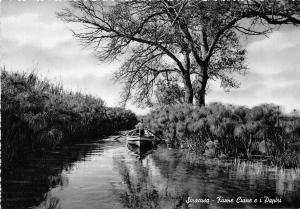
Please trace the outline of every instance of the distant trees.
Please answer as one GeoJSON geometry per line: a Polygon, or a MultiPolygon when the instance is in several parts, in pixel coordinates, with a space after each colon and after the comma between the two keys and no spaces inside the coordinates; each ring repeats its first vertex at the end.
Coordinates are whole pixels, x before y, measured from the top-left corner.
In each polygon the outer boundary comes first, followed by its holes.
{"type": "Polygon", "coordinates": [[[152,95],[158,83],[171,77],[176,78],[178,83],[183,86],[185,103],[193,103],[194,97],[199,106],[205,105],[205,98],[208,81],[219,79],[224,88],[238,87],[239,83],[232,77],[236,73],[244,73],[246,69],[244,62],[246,52],[240,44],[239,39],[240,35],[261,35],[269,33],[277,26],[288,24],[300,25],[299,12],[299,1],[258,1],[254,0],[238,1],[198,1],[187,0],[181,1],[177,0],[127,1],[112,2],[79,0],[71,3],[71,8],[67,8],[57,14],[65,22],[81,24],[83,30],[75,30],[73,34],[85,44],[93,46],[99,59],[109,61],[123,55],[124,61],[120,69],[116,74],[116,78],[124,82],[125,86],[123,93],[124,102],[131,98],[141,104],[151,104],[152,95]]]}
{"type": "Polygon", "coordinates": [[[47,81],[39,80],[35,74],[26,74],[12,73],[2,70],[1,75],[1,140],[2,158],[4,162],[11,160],[15,155],[26,147],[31,147],[38,150],[42,147],[52,147],[60,143],[80,141],[88,138],[97,137],[134,127],[137,121],[135,114],[128,110],[120,108],[109,108],[105,106],[103,100],[79,93],[67,92],[63,90],[62,86],[53,84],[47,81]]]}

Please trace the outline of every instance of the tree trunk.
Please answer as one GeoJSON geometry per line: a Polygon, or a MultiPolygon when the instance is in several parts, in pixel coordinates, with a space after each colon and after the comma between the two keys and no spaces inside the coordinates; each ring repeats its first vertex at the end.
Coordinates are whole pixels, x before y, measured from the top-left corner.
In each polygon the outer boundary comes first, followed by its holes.
{"type": "Polygon", "coordinates": [[[205,102],[206,90],[208,79],[208,68],[206,65],[201,67],[202,76],[201,76],[199,84],[200,86],[197,87],[197,91],[195,95],[196,99],[196,105],[201,106],[205,106],[205,102]]]}
{"type": "Polygon", "coordinates": [[[193,89],[189,73],[187,73],[183,75],[184,84],[185,92],[185,103],[189,104],[193,104],[193,89]]]}
{"type": "Polygon", "coordinates": [[[203,82],[198,93],[198,101],[197,105],[201,107],[201,106],[205,106],[205,100],[206,90],[206,86],[207,80],[206,80],[204,85],[203,82]]]}

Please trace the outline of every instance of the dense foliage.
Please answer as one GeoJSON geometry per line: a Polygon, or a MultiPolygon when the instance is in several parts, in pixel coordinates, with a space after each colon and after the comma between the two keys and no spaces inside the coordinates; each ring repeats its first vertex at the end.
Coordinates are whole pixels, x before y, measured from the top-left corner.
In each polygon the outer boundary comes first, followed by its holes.
{"type": "Polygon", "coordinates": [[[80,93],[67,92],[63,90],[62,86],[53,84],[48,81],[38,79],[34,73],[29,74],[11,73],[1,70],[1,111],[2,121],[1,125],[2,153],[2,158],[4,162],[12,159],[15,154],[29,147],[33,150],[52,147],[60,143],[73,142],[89,138],[93,138],[132,128],[137,121],[135,114],[128,110],[120,108],[109,108],[105,106],[103,100],[95,98],[89,95],[84,95],[80,93]]]}
{"type": "Polygon", "coordinates": [[[191,105],[184,105],[168,106],[164,108],[153,111],[145,117],[145,122],[149,128],[167,138],[171,144],[192,149],[203,153],[207,147],[207,142],[217,140],[219,145],[219,152],[226,156],[237,157],[249,157],[253,155],[259,155],[261,150],[264,149],[264,154],[273,157],[269,159],[278,165],[290,167],[300,166],[300,133],[299,129],[300,125],[299,121],[283,121],[279,119],[280,113],[277,106],[268,104],[257,106],[250,109],[245,107],[229,105],[225,105],[218,103],[213,103],[205,107],[194,107],[191,105]]]}

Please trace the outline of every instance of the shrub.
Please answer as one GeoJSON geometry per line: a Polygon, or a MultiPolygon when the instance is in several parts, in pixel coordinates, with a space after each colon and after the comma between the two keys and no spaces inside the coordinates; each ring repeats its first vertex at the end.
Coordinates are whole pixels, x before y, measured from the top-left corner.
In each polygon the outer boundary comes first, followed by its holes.
{"type": "Polygon", "coordinates": [[[56,85],[44,80],[39,80],[35,74],[10,73],[2,69],[1,74],[1,113],[2,119],[1,123],[2,127],[1,131],[2,147],[2,158],[4,162],[10,161],[16,153],[21,152],[27,147],[31,147],[32,149],[49,148],[54,147],[58,144],[68,142],[72,143],[90,138],[100,137],[101,136],[111,134],[117,131],[133,128],[137,121],[135,114],[128,110],[121,108],[110,108],[105,106],[103,100],[77,92],[65,92],[60,84],[56,85]]]}
{"type": "MultiPolygon", "coordinates": [[[[292,126],[290,122],[282,123],[280,128],[276,126],[278,118],[278,111],[277,106],[270,104],[263,104],[250,109],[242,106],[225,105],[220,103],[213,103],[205,107],[197,107],[190,105],[183,105],[167,106],[162,109],[158,109],[153,111],[145,117],[145,121],[150,129],[151,129],[167,138],[172,143],[177,143],[182,147],[187,147],[196,150],[204,151],[206,142],[211,141],[218,140],[220,147],[222,153],[232,157],[243,156],[250,157],[252,153],[260,153],[258,144],[262,142],[267,142],[269,148],[267,149],[268,153],[261,153],[269,155],[279,155],[287,150],[298,150],[300,142],[299,132],[300,128],[300,122],[292,126]]],[[[288,161],[292,158],[283,157],[282,159],[288,161]]]]}

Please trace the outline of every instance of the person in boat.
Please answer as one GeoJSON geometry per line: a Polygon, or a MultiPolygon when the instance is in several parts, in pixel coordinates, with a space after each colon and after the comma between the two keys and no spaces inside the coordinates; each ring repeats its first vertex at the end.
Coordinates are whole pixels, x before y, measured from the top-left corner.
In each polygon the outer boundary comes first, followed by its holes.
{"type": "Polygon", "coordinates": [[[143,119],[139,120],[141,121],[136,125],[136,127],[139,131],[139,135],[142,136],[145,134],[145,127],[143,121],[143,119]]]}

